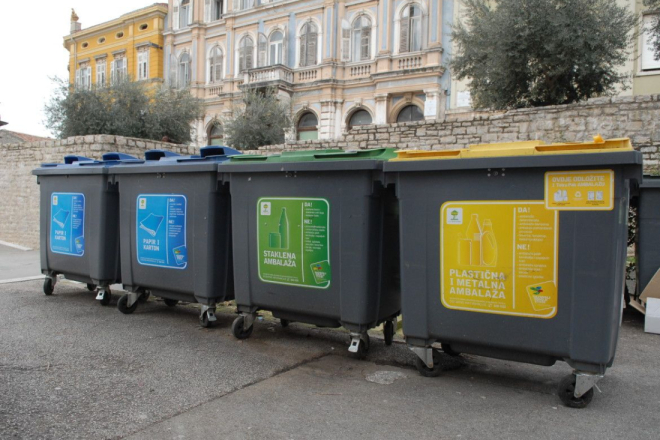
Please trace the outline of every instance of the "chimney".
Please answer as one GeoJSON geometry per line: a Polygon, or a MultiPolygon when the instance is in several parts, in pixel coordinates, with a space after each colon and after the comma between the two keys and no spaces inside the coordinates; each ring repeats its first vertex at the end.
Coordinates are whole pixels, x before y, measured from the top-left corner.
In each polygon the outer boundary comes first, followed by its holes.
{"type": "Polygon", "coordinates": [[[72,7],[72,10],[70,22],[70,33],[74,33],[80,31],[81,29],[81,24],[78,22],[79,18],[74,9],[72,7]]]}

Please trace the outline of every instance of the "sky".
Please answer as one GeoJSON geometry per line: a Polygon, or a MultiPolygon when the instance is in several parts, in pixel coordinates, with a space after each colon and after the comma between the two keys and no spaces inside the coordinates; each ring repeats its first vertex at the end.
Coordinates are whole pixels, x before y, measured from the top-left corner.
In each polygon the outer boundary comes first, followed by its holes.
{"type": "Polygon", "coordinates": [[[67,66],[69,54],[63,45],[63,37],[69,34],[71,9],[74,8],[84,29],[118,17],[123,14],[157,2],[157,0],[33,0],[29,2],[0,0],[4,6],[0,18],[0,39],[3,55],[0,61],[0,119],[9,123],[3,129],[40,136],[55,137],[45,127],[43,109],[53,92],[54,86],[49,77],[68,78],[67,66]]]}

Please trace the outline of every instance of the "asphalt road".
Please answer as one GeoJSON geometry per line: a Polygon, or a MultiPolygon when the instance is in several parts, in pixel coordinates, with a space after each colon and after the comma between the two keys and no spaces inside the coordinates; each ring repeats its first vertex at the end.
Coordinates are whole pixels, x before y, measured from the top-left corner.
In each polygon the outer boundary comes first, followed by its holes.
{"type": "Polygon", "coordinates": [[[40,281],[0,284],[0,438],[89,439],[103,438],[168,439],[226,438],[231,439],[398,439],[402,438],[523,439],[531,438],[656,439],[660,436],[660,368],[660,336],[645,334],[639,314],[626,312],[616,362],[603,381],[590,407],[579,411],[563,407],[554,393],[558,381],[571,370],[563,363],[547,368],[465,355],[465,364],[437,378],[422,378],[413,367],[414,356],[402,343],[386,348],[381,340],[374,340],[367,361],[354,360],[347,355],[347,334],[293,324],[285,330],[273,321],[258,322],[251,338],[240,342],[231,335],[232,314],[219,314],[216,328],[202,329],[197,324],[197,310],[191,307],[168,308],[160,301],[151,300],[132,315],[123,315],[115,309],[117,294],[111,306],[101,307],[81,284],[59,282],[52,297],[42,295],[40,281]]]}

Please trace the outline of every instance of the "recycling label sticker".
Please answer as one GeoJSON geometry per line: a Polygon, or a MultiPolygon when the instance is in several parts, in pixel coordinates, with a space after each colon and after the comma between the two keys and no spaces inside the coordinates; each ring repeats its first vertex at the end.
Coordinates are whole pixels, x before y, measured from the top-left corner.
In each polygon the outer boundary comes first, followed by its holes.
{"type": "Polygon", "coordinates": [[[84,227],[85,205],[85,196],[81,193],[51,193],[51,200],[50,229],[50,248],[51,252],[74,256],[83,256],[85,248],[84,227]]]}
{"type": "Polygon", "coordinates": [[[614,172],[610,170],[584,170],[582,171],[550,171],[545,173],[545,203],[547,209],[562,210],[577,210],[581,211],[594,210],[612,210],[614,206],[614,172]]]}
{"type": "Polygon", "coordinates": [[[326,199],[312,198],[260,198],[257,205],[257,248],[259,278],[265,282],[321,289],[327,289],[331,282],[331,272],[329,238],[329,214],[330,204],[326,199]]]}
{"type": "Polygon", "coordinates": [[[186,228],[187,200],[184,195],[168,194],[142,194],[137,197],[136,205],[136,230],[137,260],[139,264],[174,269],[185,269],[187,265],[186,228]]]}

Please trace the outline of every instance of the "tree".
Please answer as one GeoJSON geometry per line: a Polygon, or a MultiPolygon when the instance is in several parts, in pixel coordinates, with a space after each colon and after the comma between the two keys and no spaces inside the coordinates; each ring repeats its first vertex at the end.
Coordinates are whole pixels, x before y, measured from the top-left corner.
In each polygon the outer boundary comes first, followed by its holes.
{"type": "Polygon", "coordinates": [[[106,134],[157,140],[161,140],[166,135],[172,143],[191,143],[191,123],[203,115],[203,101],[194,97],[186,90],[176,90],[165,87],[155,87],[142,82],[122,81],[108,87],[95,87],[89,90],[75,89],[64,80],[54,79],[57,88],[45,107],[46,119],[44,125],[59,138],[91,134],[106,134]]]}
{"type": "Polygon", "coordinates": [[[660,59],[660,0],[644,0],[644,5],[648,7],[650,11],[655,11],[659,13],[653,18],[651,28],[647,30],[650,34],[653,47],[656,59],[660,59]]]}
{"type": "Polygon", "coordinates": [[[241,104],[234,107],[231,115],[223,121],[224,133],[229,139],[229,143],[235,148],[247,150],[256,149],[261,146],[267,145],[280,144],[284,142],[284,130],[291,127],[291,110],[288,100],[283,101],[278,98],[276,89],[270,88],[266,89],[249,89],[244,91],[241,104]]]}
{"type": "Polygon", "coordinates": [[[451,67],[458,80],[468,79],[472,100],[476,107],[489,107],[499,109],[564,104],[611,93],[617,85],[625,86],[627,75],[616,70],[626,61],[633,38],[632,31],[637,22],[635,15],[623,7],[619,7],[616,0],[466,0],[466,22],[455,27],[451,35],[458,46],[458,54],[451,62],[451,67]]]}

